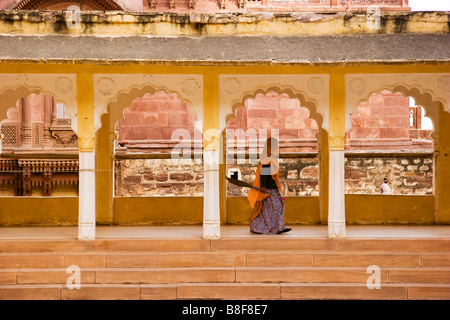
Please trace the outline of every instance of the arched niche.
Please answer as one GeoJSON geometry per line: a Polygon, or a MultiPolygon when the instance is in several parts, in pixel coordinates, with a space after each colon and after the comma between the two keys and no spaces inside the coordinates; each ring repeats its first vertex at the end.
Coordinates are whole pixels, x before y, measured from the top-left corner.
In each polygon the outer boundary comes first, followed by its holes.
{"type": "MultiPolygon", "coordinates": [[[[189,104],[191,112],[199,119],[199,115],[197,111],[193,109],[191,101],[185,98],[175,91],[171,91],[163,87],[159,87],[147,85],[140,87],[135,87],[125,92],[118,93],[116,98],[112,101],[107,104],[107,113],[109,117],[109,128],[110,134],[114,134],[114,139],[116,139],[114,129],[115,131],[115,126],[118,121],[124,118],[124,113],[127,108],[131,106],[134,100],[138,98],[143,98],[147,94],[155,95],[156,92],[162,91],[169,95],[175,94],[181,102],[185,102],[189,104]]],[[[106,117],[104,117],[105,113],[100,116],[101,124],[97,130],[102,127],[102,123],[104,122],[106,117]]]]}
{"type": "Polygon", "coordinates": [[[233,103],[231,108],[232,112],[226,116],[225,123],[225,127],[222,132],[224,136],[224,145],[226,145],[226,131],[228,122],[232,119],[236,117],[236,110],[241,107],[245,105],[247,99],[255,99],[258,95],[262,95],[267,96],[269,93],[274,92],[280,96],[285,95],[292,99],[297,99],[300,103],[300,107],[304,107],[308,109],[310,118],[316,121],[318,129],[316,136],[318,143],[318,147],[320,151],[320,149],[323,126],[324,118],[322,114],[318,111],[317,102],[309,98],[305,93],[301,92],[297,92],[290,88],[283,88],[276,86],[272,86],[265,89],[260,88],[251,93],[244,94],[240,101],[237,101],[233,103]]]}
{"type": "Polygon", "coordinates": [[[57,93],[37,87],[29,87],[25,85],[21,85],[15,88],[8,88],[0,92],[0,121],[8,118],[8,112],[11,108],[16,106],[18,100],[22,98],[26,98],[32,94],[37,94],[50,95],[54,97],[55,104],[60,103],[65,104],[65,113],[72,119],[71,124],[71,129],[77,133],[77,119],[76,104],[70,99],[61,98],[57,93]]]}

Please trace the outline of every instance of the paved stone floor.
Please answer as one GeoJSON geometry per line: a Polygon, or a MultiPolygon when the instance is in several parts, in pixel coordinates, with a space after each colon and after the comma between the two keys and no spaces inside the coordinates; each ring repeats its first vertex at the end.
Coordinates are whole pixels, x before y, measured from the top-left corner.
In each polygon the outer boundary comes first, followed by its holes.
{"type": "MultiPolygon", "coordinates": [[[[202,226],[97,226],[97,239],[118,238],[201,238],[202,232],[202,226]]],[[[369,226],[347,226],[347,238],[450,238],[450,226],[398,226],[373,225],[369,226]]],[[[2,227],[0,230],[0,239],[64,239],[77,238],[77,227],[2,227]]],[[[300,238],[327,238],[327,226],[290,226],[294,229],[288,233],[280,235],[258,235],[250,233],[247,226],[222,226],[221,230],[223,238],[232,237],[243,237],[256,238],[267,237],[300,238]]]]}

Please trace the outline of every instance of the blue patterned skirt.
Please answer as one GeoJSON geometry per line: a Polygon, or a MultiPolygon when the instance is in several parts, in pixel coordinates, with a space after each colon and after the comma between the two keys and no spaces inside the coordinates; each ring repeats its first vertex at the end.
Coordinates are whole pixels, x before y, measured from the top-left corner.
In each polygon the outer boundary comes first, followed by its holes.
{"type": "MultiPolygon", "coordinates": [[[[285,229],[284,220],[284,210],[285,208],[283,200],[274,196],[269,196],[262,201],[262,206],[260,214],[251,221],[250,226],[250,230],[254,232],[265,234],[274,234],[285,229]]],[[[266,192],[281,196],[280,190],[276,189],[271,189],[266,192]]]]}

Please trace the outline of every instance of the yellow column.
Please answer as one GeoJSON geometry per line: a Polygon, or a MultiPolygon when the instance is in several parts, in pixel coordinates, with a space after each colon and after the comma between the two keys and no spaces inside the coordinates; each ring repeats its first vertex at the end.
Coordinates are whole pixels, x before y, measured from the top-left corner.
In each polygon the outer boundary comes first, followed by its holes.
{"type": "Polygon", "coordinates": [[[329,103],[329,133],[328,137],[329,171],[328,200],[328,237],[345,237],[345,207],[344,184],[344,161],[345,123],[345,78],[344,74],[330,74],[329,103]]]}
{"type": "Polygon", "coordinates": [[[203,129],[204,149],[203,153],[204,175],[204,202],[203,225],[203,239],[216,239],[220,238],[220,172],[219,167],[220,157],[221,135],[219,128],[219,107],[218,84],[218,74],[214,73],[203,74],[204,97],[203,95],[203,129]]]}
{"type": "Polygon", "coordinates": [[[97,130],[96,141],[96,169],[97,167],[96,176],[96,201],[97,223],[102,224],[112,224],[113,202],[113,157],[114,159],[113,150],[113,132],[111,132],[110,115],[111,114],[107,113],[102,115],[102,127],[97,130]]]}
{"type": "Polygon", "coordinates": [[[436,219],[438,224],[450,224],[450,198],[448,195],[450,188],[450,114],[441,108],[439,115],[438,144],[437,163],[437,167],[434,173],[438,175],[435,180],[437,185],[435,189],[436,190],[437,204],[437,215],[436,219]]]}
{"type": "Polygon", "coordinates": [[[321,224],[326,224],[328,220],[328,196],[329,162],[328,134],[327,130],[321,129],[319,151],[319,182],[320,190],[319,197],[320,201],[319,208],[320,215],[319,216],[321,224]]]}
{"type": "Polygon", "coordinates": [[[95,139],[94,113],[93,92],[93,81],[92,74],[82,73],[77,73],[77,123],[79,150],[79,207],[78,240],[91,240],[95,239],[95,220],[96,216],[95,205],[95,139]]]}

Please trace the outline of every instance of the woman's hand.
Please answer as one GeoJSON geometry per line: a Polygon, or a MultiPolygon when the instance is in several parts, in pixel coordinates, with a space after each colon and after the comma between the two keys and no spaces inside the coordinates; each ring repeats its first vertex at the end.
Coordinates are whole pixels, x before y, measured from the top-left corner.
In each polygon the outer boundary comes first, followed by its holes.
{"type": "Polygon", "coordinates": [[[266,188],[264,187],[260,187],[260,191],[264,193],[266,192],[266,188]]]}

